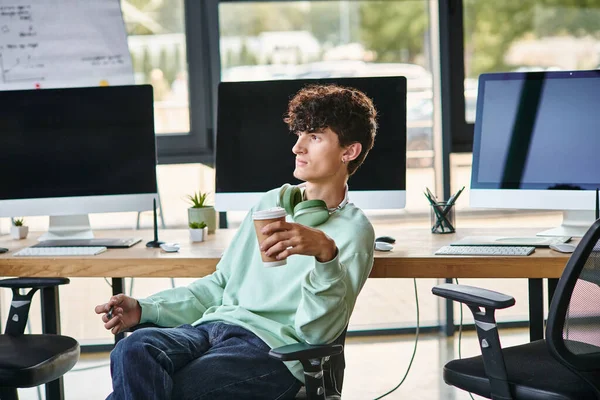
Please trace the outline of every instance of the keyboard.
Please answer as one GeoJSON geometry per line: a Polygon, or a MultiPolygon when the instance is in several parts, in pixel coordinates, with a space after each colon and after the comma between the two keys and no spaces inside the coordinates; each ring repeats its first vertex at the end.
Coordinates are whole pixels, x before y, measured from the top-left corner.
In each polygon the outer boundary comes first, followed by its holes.
{"type": "Polygon", "coordinates": [[[70,239],[50,240],[42,241],[31,247],[96,247],[119,248],[128,248],[142,241],[142,237],[134,237],[130,238],[106,238],[84,239],[70,239]]]}
{"type": "Polygon", "coordinates": [[[89,247],[30,247],[22,249],[14,254],[14,256],[36,257],[72,256],[90,256],[99,254],[107,250],[107,247],[101,246],[93,246],[89,247]]]}
{"type": "Polygon", "coordinates": [[[548,247],[553,244],[561,243],[568,243],[572,238],[568,236],[560,237],[540,237],[536,236],[528,237],[509,237],[495,236],[466,236],[459,240],[450,244],[454,246],[458,245],[465,246],[519,246],[548,247]]]}
{"type": "Polygon", "coordinates": [[[472,255],[495,256],[527,256],[534,252],[535,247],[531,246],[503,246],[444,246],[435,252],[435,255],[472,255]]]}

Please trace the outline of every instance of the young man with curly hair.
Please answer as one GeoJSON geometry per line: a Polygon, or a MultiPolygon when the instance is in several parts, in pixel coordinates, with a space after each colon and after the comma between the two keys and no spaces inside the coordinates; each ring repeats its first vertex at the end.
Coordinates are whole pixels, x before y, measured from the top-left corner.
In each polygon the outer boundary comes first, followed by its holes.
{"type": "Polygon", "coordinates": [[[319,199],[325,202],[329,211],[327,220],[315,228],[296,223],[289,214],[285,222],[274,222],[262,228],[267,237],[259,248],[251,212],[279,206],[281,188],[268,191],[245,219],[214,273],[187,286],[167,290],[143,299],[135,299],[122,294],[111,297],[107,303],[96,306],[95,312],[102,315],[104,326],[115,334],[141,323],[148,322],[169,328],[148,328],[138,330],[117,344],[111,355],[112,393],[108,399],[293,399],[304,379],[300,362],[283,363],[267,356],[271,348],[299,342],[323,344],[332,342],[345,330],[357,297],[369,274],[373,263],[374,230],[361,210],[347,200],[347,180],[362,163],[373,145],[377,126],[375,107],[366,95],[354,89],[328,85],[314,85],[300,90],[290,102],[285,122],[298,139],[292,149],[296,159],[294,176],[303,182],[303,200],[319,199]],[[271,256],[287,260],[287,265],[269,268],[263,265],[260,254],[261,249],[271,256]],[[112,306],[114,310],[110,320],[106,315],[112,306]]]}

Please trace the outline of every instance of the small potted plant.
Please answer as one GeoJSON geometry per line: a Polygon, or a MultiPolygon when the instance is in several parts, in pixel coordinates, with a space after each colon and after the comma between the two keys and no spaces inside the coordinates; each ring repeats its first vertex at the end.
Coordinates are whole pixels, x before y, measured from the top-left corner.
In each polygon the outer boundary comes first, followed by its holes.
{"type": "Polygon", "coordinates": [[[202,221],[200,222],[190,222],[189,225],[190,240],[193,242],[203,242],[207,234],[207,224],[202,221]]]}
{"type": "Polygon", "coordinates": [[[208,229],[208,234],[214,233],[216,228],[216,211],[213,206],[207,204],[207,197],[208,193],[204,193],[200,192],[185,196],[191,205],[188,209],[188,223],[190,224],[194,222],[198,223],[202,222],[205,223],[208,229]]]}
{"type": "Polygon", "coordinates": [[[11,237],[14,239],[23,239],[27,238],[29,227],[24,225],[24,219],[22,218],[14,218],[10,230],[11,237]]]}

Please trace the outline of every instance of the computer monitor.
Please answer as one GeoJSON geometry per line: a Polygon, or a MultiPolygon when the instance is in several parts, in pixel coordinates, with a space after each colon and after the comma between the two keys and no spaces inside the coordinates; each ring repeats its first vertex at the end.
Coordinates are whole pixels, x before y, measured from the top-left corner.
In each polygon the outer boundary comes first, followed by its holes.
{"type": "Polygon", "coordinates": [[[349,180],[349,200],[362,209],[397,209],[406,206],[406,77],[375,77],[366,78],[310,79],[255,82],[223,82],[219,84],[216,159],[216,185],[215,206],[221,211],[249,210],[266,191],[279,187],[285,183],[300,183],[293,176],[295,158],[292,151],[296,138],[283,121],[290,99],[305,85],[317,83],[328,84],[334,83],[360,90],[372,99],[378,112],[378,128],[374,147],[369,153],[364,163],[349,180]]]}
{"type": "Polygon", "coordinates": [[[156,154],[154,128],[152,87],[148,85],[134,86],[95,87],[35,90],[0,91],[0,164],[2,168],[0,199],[0,217],[50,215],[50,230],[42,239],[93,238],[87,213],[151,210],[157,193],[156,172],[156,154]]]}
{"type": "Polygon", "coordinates": [[[470,205],[476,207],[564,210],[562,227],[539,233],[543,236],[582,236],[595,219],[594,211],[596,202],[595,190],[600,187],[600,133],[600,113],[597,108],[600,103],[600,71],[573,71],[483,74],[479,77],[479,82],[474,139],[470,205]]]}

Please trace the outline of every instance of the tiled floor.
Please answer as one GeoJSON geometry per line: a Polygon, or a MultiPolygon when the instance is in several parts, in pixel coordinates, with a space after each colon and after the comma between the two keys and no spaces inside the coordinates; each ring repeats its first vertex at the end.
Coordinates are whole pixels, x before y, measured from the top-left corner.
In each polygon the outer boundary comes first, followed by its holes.
{"type": "MultiPolygon", "coordinates": [[[[370,337],[351,337],[346,340],[346,368],[343,395],[343,400],[365,400],[374,399],[392,389],[402,380],[414,349],[414,335],[391,335],[370,337]]],[[[426,334],[419,338],[416,355],[411,370],[402,386],[385,398],[388,399],[469,400],[468,394],[445,385],[441,377],[443,363],[458,356],[458,336],[448,339],[438,334],[426,334]]],[[[109,394],[111,387],[110,375],[108,365],[108,354],[104,353],[97,355],[84,355],[74,369],[65,376],[66,400],[96,400],[103,399],[109,394]]],[[[528,341],[528,331],[511,329],[500,332],[503,346],[519,344],[528,341]]],[[[467,332],[462,339],[462,357],[480,354],[474,332],[467,332]]],[[[18,391],[22,400],[38,400],[36,388],[18,391]]]]}

